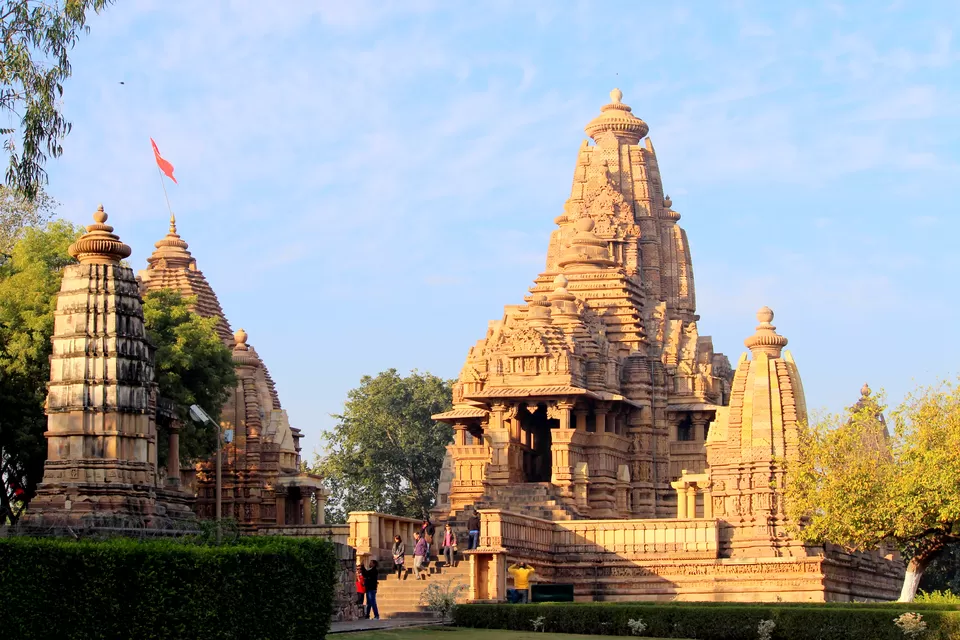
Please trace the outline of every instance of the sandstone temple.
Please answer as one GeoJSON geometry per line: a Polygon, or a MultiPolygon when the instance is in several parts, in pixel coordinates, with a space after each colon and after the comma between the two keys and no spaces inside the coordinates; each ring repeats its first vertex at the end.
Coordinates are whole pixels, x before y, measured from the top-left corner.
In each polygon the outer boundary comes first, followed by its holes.
{"type": "Polygon", "coordinates": [[[238,383],[221,412],[221,429],[233,436],[221,452],[223,517],[235,520],[245,532],[262,532],[272,527],[322,523],[325,500],[319,477],[300,471],[300,431],[290,425],[269,372],[242,329],[233,333],[216,296],[179,234],[172,216],[168,234],[158,242],[139,278],[120,262],[132,253],[114,232],[101,205],[87,231],[69,250],[80,263],[65,268],[56,310],[47,409],[48,454],[43,479],[24,521],[29,527],[73,526],[168,529],[180,525],[190,526],[196,515],[213,518],[215,493],[214,459],[180,467],[179,448],[180,414],[158,397],[154,371],[154,354],[143,325],[142,295],[166,288],[190,298],[197,314],[217,319],[216,329],[224,344],[232,350],[238,383]],[[158,467],[158,446],[161,435],[167,438],[169,453],[166,468],[158,467]]]}
{"type": "Polygon", "coordinates": [[[482,515],[481,549],[473,556],[472,595],[479,600],[503,597],[506,563],[523,559],[535,565],[543,581],[575,583],[578,597],[592,599],[793,600],[895,599],[902,571],[892,557],[805,546],[792,538],[783,505],[784,462],[797,454],[798,422],[807,419],[800,374],[768,307],[759,310],[756,327],[735,367],[699,331],[690,245],[664,187],[648,127],[613,90],[610,101],[584,129],[594,143],[583,142],[576,158],[572,189],[546,247],[546,264],[520,305],[509,306],[470,350],[455,387],[452,410],[433,417],[455,427],[435,515],[462,522],[467,508],[478,507],[482,515]]]}

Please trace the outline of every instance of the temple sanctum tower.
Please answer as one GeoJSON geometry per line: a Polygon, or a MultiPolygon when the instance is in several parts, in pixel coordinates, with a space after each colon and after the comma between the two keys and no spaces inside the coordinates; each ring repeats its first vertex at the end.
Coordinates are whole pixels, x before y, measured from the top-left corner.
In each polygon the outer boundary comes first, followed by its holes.
{"type": "Polygon", "coordinates": [[[577,157],[572,188],[548,245],[545,270],[537,277],[524,305],[506,307],[502,320],[491,322],[485,337],[471,348],[454,391],[454,410],[434,417],[453,424],[457,439],[450,451],[455,469],[447,500],[453,510],[484,500],[509,501],[517,486],[538,482],[542,501],[557,502],[569,517],[664,517],[676,512],[676,495],[670,485],[684,470],[700,474],[706,466],[705,440],[709,423],[729,400],[732,373],[726,357],[714,351],[711,339],[699,333],[690,247],[670,198],[665,194],[647,124],[622,102],[620,90],[612,91],[611,100],[585,128],[595,145],[583,141],[577,157]]]}

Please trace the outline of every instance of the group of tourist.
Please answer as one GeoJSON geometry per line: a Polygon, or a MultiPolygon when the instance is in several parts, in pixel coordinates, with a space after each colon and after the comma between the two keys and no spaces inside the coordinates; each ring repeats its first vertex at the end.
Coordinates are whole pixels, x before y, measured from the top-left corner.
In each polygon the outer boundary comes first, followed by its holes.
{"type": "MultiPolygon", "coordinates": [[[[379,619],[376,597],[379,575],[379,566],[376,559],[371,559],[368,566],[361,564],[357,566],[356,577],[356,605],[361,609],[363,617],[379,619]]],[[[424,519],[419,529],[414,532],[413,567],[417,580],[426,580],[429,574],[429,564],[436,531],[435,527],[429,519],[424,519]]],[[[457,533],[448,521],[444,526],[439,548],[445,562],[445,566],[454,567],[458,565],[456,555],[459,550],[457,533]]],[[[391,573],[395,573],[398,580],[405,579],[406,546],[401,536],[395,535],[392,547],[393,567],[391,573]]],[[[480,523],[480,514],[474,509],[467,518],[467,550],[477,549],[479,543],[480,523]]]]}

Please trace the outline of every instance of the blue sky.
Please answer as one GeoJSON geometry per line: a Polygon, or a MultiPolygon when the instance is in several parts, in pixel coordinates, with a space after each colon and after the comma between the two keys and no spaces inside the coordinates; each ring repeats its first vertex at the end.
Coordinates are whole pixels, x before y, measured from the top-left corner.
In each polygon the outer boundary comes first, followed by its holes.
{"type": "Polygon", "coordinates": [[[702,332],[735,362],[754,326],[757,307],[770,305],[800,367],[809,406],[837,410],[855,401],[864,380],[896,401],[917,385],[956,376],[960,359],[957,289],[960,176],[960,5],[954,2],[622,2],[522,1],[180,2],[123,0],[90,22],[93,31],[76,47],[63,107],[75,126],[60,159],[50,163],[50,192],[63,203],[62,216],[83,223],[102,201],[139,270],[166,227],[167,214],[148,139],[154,136],[181,183],[168,187],[180,229],[235,327],[244,327],[279,385],[281,400],[313,449],[359,377],[392,367],[456,377],[470,346],[507,304],[517,304],[543,266],[549,234],[568,194],[583,129],[616,86],[650,129],[666,186],[691,240],[702,332]]]}

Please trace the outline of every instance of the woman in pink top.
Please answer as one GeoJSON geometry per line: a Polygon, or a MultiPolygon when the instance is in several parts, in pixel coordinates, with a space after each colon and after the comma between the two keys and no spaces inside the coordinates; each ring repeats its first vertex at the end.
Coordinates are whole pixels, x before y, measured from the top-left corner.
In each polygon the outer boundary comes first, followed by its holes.
{"type": "Polygon", "coordinates": [[[446,565],[451,567],[456,566],[454,562],[455,554],[457,550],[457,539],[456,534],[452,529],[449,523],[447,523],[444,528],[444,532],[441,547],[446,561],[446,565]]]}

